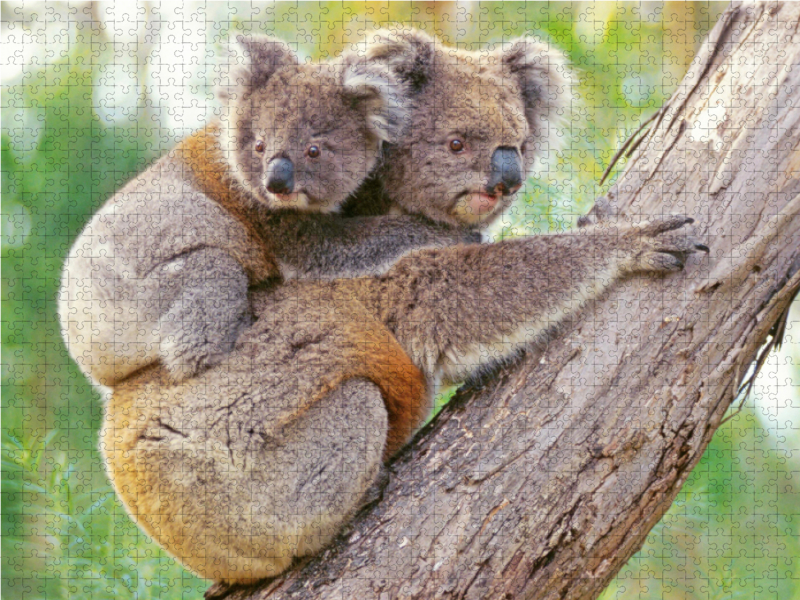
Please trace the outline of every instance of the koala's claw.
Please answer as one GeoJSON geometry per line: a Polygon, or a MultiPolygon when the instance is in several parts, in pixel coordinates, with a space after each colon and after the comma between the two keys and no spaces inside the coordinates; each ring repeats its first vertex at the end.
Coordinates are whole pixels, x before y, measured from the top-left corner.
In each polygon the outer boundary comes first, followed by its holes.
{"type": "Polygon", "coordinates": [[[659,272],[674,272],[684,270],[685,262],[681,257],[671,254],[663,252],[651,252],[645,254],[642,258],[641,262],[645,270],[659,272]]]}
{"type": "Polygon", "coordinates": [[[688,255],[701,251],[707,253],[711,251],[708,246],[699,242],[687,231],[677,231],[685,226],[696,222],[693,218],[682,215],[670,215],[652,219],[644,223],[633,226],[631,233],[637,238],[633,242],[632,262],[628,264],[631,271],[642,271],[664,273],[679,271],[683,269],[688,255]]]}

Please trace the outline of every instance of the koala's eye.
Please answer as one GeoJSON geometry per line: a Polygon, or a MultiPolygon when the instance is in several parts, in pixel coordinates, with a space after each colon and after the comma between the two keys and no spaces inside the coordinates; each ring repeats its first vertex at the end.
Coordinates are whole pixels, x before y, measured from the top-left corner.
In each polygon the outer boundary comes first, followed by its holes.
{"type": "Polygon", "coordinates": [[[266,149],[266,145],[264,141],[260,140],[256,142],[255,147],[255,151],[259,153],[263,153],[266,149]]]}
{"type": "Polygon", "coordinates": [[[315,159],[313,158],[318,158],[321,154],[321,152],[320,148],[316,145],[310,145],[307,149],[306,151],[306,155],[310,158],[315,159]]]}
{"type": "Polygon", "coordinates": [[[454,139],[449,142],[449,149],[454,153],[460,153],[464,151],[465,146],[463,141],[459,139],[454,139]]]}

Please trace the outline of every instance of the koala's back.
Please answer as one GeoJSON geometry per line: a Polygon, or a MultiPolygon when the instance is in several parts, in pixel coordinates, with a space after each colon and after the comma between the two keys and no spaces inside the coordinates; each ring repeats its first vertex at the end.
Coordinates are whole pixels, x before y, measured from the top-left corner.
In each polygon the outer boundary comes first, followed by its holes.
{"type": "Polygon", "coordinates": [[[262,279],[278,271],[264,244],[247,225],[245,201],[232,193],[221,193],[227,184],[223,162],[214,160],[219,155],[214,126],[194,135],[127,184],[100,208],[77,239],[65,263],[59,297],[59,310],[63,334],[73,358],[94,382],[109,385],[157,359],[159,342],[158,317],[172,297],[164,293],[164,279],[180,279],[180,261],[173,260],[193,250],[205,247],[221,248],[229,252],[253,279],[262,279]]]}

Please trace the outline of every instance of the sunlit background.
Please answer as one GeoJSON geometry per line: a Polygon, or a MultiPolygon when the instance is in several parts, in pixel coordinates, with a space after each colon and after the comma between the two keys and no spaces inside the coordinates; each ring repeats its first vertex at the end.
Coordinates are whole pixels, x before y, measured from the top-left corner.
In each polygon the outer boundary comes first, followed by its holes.
{"type": "MultiPolygon", "coordinates": [[[[92,214],[118,187],[181,139],[216,116],[213,88],[230,37],[239,32],[265,32],[285,39],[301,57],[311,60],[334,56],[377,27],[404,22],[437,34],[449,45],[475,50],[525,34],[535,34],[567,52],[577,74],[576,99],[559,147],[552,148],[495,234],[509,236],[568,229],[604,189],[596,185],[616,149],[675,91],[703,39],[726,5],[715,3],[480,3],[474,2],[411,3],[122,3],[2,2],[2,378],[2,598],[199,598],[208,586],[170,559],[129,520],[107,482],[96,444],[102,409],[99,397],[69,359],[59,335],[55,299],[63,259],[72,241],[92,214]]],[[[796,305],[782,351],[771,356],[750,397],[718,432],[671,509],[602,597],[608,599],[800,598],[800,313],[796,305]]]]}

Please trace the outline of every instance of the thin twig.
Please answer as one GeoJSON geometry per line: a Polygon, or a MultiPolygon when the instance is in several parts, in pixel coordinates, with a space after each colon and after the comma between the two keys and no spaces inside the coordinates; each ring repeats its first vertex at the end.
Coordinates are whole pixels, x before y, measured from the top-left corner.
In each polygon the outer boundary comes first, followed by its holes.
{"type": "MultiPolygon", "coordinates": [[[[619,149],[612,158],[608,166],[604,172],[599,183],[600,186],[605,182],[609,174],[620,158],[632,144],[633,142],[642,131],[646,127],[662,112],[663,108],[662,107],[641,124],[635,132],[629,136],[623,145],[619,149]]],[[[631,151],[635,150],[646,136],[646,133],[639,138],[631,149],[631,151]]],[[[626,157],[630,156],[629,153],[626,157]]]]}

